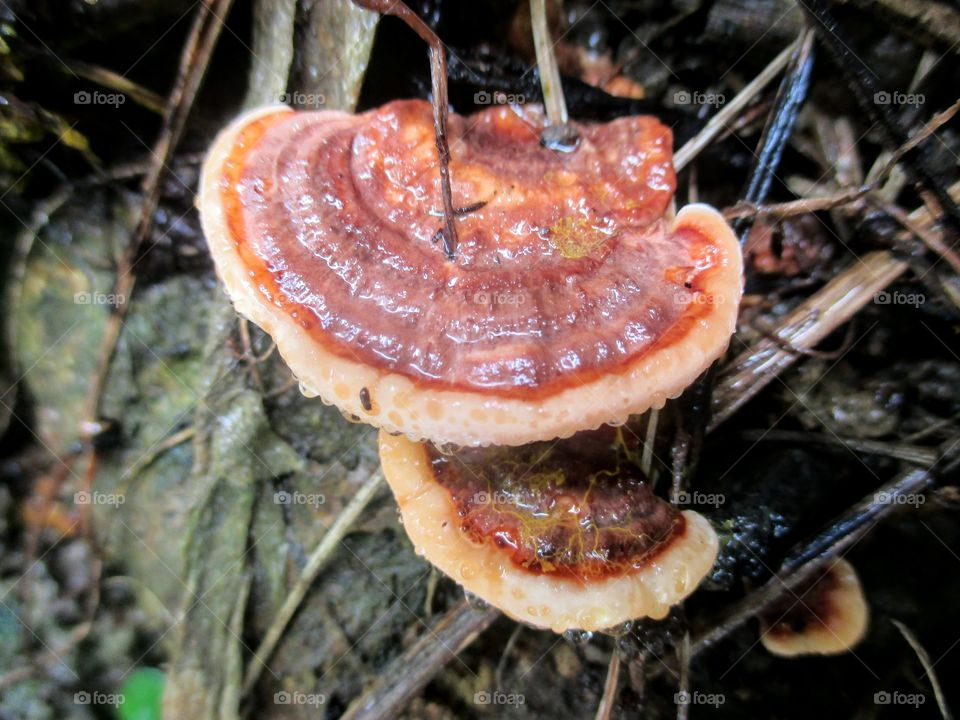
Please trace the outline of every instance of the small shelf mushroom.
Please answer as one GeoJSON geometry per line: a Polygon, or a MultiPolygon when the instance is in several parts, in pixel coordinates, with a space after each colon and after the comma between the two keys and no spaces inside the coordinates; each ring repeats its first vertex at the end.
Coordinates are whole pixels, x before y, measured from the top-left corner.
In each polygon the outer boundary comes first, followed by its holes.
{"type": "Polygon", "coordinates": [[[860,582],[852,565],[841,557],[828,562],[827,567],[817,576],[812,584],[787,594],[761,617],[761,642],[768,651],[776,655],[788,657],[813,654],[828,655],[847,652],[861,640],[867,629],[869,612],[860,582]]]}
{"type": "Polygon", "coordinates": [[[708,521],[694,511],[681,512],[655,496],[631,458],[640,454],[639,442],[621,428],[607,427],[558,442],[536,443],[522,447],[470,448],[444,455],[428,443],[418,443],[380,431],[380,455],[384,473],[400,507],[404,528],[420,554],[471,592],[520,621],[561,632],[570,629],[598,631],[638,617],[664,618],[672,605],[689,595],[713,566],[718,550],[718,539],[708,521]]]}
{"type": "Polygon", "coordinates": [[[395,101],[366,113],[294,112],[282,106],[256,110],[241,117],[220,135],[204,164],[200,200],[203,227],[220,276],[237,310],[269,332],[304,389],[367,423],[417,439],[468,446],[522,444],[560,437],[628,418],[675,397],[723,352],[734,329],[742,286],[740,246],[718,212],[704,205],[690,205],[671,217],[674,184],[670,130],[650,116],[624,117],[606,124],[574,123],[582,141],[575,153],[556,153],[539,143],[545,119],[538,110],[494,107],[468,117],[449,116],[450,164],[459,240],[456,256],[450,259],[436,241],[444,219],[431,108],[424,100],[395,101]]]}

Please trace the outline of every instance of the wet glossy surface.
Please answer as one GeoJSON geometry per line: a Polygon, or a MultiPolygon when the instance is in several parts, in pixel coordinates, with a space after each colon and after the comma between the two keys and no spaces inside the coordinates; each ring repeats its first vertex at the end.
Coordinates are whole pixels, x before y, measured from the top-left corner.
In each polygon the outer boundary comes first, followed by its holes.
{"type": "Polygon", "coordinates": [[[509,555],[514,564],[533,572],[592,579],[623,574],[643,566],[683,533],[684,517],[653,494],[636,464],[640,450],[639,442],[629,429],[604,427],[558,442],[537,443],[516,448],[463,449],[453,454],[443,454],[427,445],[435,480],[449,492],[461,519],[461,531],[476,542],[491,543],[509,555]]]}
{"type": "Polygon", "coordinates": [[[829,626],[841,614],[842,609],[837,606],[838,599],[835,591],[841,586],[836,568],[832,568],[815,576],[812,582],[798,588],[792,593],[788,593],[765,612],[763,616],[769,626],[765,631],[775,639],[780,638],[786,639],[805,632],[808,627],[820,628],[829,626]]]}
{"type": "Polygon", "coordinates": [[[674,190],[670,131],[652,117],[629,117],[602,125],[581,125],[582,145],[574,154],[553,153],[538,144],[540,116],[499,106],[470,117],[450,116],[451,170],[460,244],[455,261],[447,261],[435,236],[443,223],[430,107],[424,101],[399,101],[359,116],[336,113],[279,113],[256,122],[242,132],[222,178],[223,205],[240,253],[262,295],[282,308],[332,352],[433,386],[524,397],[543,395],[586,382],[636,360],[669,334],[683,333],[706,308],[696,303],[699,275],[716,261],[705,238],[691,231],[668,237],[661,219],[674,190]]]}

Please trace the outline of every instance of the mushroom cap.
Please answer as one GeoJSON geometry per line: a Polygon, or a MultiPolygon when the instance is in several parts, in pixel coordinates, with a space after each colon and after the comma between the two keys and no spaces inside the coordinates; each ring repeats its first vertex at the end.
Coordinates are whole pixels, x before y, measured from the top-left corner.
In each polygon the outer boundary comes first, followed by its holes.
{"type": "MultiPolygon", "coordinates": [[[[719,549],[716,534],[707,520],[693,511],[678,512],[627,476],[601,467],[586,486],[576,463],[567,465],[578,450],[585,450],[592,460],[600,457],[575,438],[532,448],[524,457],[517,448],[475,449],[455,458],[439,457],[428,445],[380,431],[380,455],[383,471],[399,505],[404,528],[419,553],[466,589],[519,621],[560,632],[570,629],[601,630],[638,617],[664,618],[670,607],[691,593],[712,567],[719,549]],[[555,462],[542,446],[572,444],[555,462]],[[463,469],[447,477],[438,465],[463,469]],[[489,496],[478,498],[470,493],[478,488],[489,496]],[[575,518],[567,524],[563,516],[575,518]]],[[[607,444],[606,458],[616,457],[607,444]]]]}
{"type": "Polygon", "coordinates": [[[691,205],[669,217],[674,185],[670,130],[651,117],[626,117],[604,124],[578,124],[582,144],[574,154],[555,153],[538,144],[542,115],[498,106],[468,117],[450,116],[451,171],[460,243],[454,261],[446,260],[437,233],[443,223],[430,105],[422,101],[397,101],[366,113],[296,112],[280,105],[247,112],[219,135],[204,164],[199,201],[204,231],[219,275],[237,310],[271,335],[304,391],[373,426],[438,443],[519,445],[619,422],[677,396],[725,350],[734,329],[743,284],[740,247],[725,220],[708,205],[691,205]]]}
{"type": "Polygon", "coordinates": [[[800,600],[790,593],[784,600],[785,607],[776,606],[761,617],[761,642],[768,651],[776,655],[787,657],[812,654],[829,655],[847,652],[861,640],[868,626],[869,610],[856,571],[849,562],[841,558],[835,558],[804,594],[799,592],[800,600]]]}

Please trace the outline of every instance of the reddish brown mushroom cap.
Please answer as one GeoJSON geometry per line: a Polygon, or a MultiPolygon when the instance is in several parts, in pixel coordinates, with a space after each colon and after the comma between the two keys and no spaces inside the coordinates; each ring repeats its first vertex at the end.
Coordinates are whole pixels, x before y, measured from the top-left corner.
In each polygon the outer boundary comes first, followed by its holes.
{"type": "Polygon", "coordinates": [[[400,507],[404,528],[418,552],[462,586],[520,621],[561,632],[568,629],[601,630],[638,617],[664,618],[671,607],[693,591],[715,562],[719,542],[710,524],[696,512],[681,512],[655,496],[629,458],[634,451],[622,429],[606,427],[557,442],[543,442],[521,447],[471,448],[445,456],[426,444],[380,432],[380,458],[386,478],[400,507]]]}
{"type": "Polygon", "coordinates": [[[772,608],[761,617],[761,642],[771,653],[785,657],[814,654],[828,655],[847,652],[861,640],[867,629],[869,612],[857,574],[848,561],[838,558],[831,561],[817,577],[812,585],[784,597],[782,602],[772,608]]]}
{"type": "Polygon", "coordinates": [[[333,112],[295,113],[279,106],[242,116],[218,138],[204,166],[200,203],[204,229],[220,276],[237,309],[271,334],[304,390],[371,424],[416,438],[467,445],[522,444],[621,421],[677,395],[725,349],[734,328],[742,284],[740,248],[722,217],[704,205],[686,207],[672,220],[669,212],[674,186],[669,130],[651,117],[628,117],[605,124],[578,124],[582,142],[576,153],[556,153],[540,146],[541,115],[498,106],[469,117],[449,117],[454,204],[463,210],[458,219],[459,246],[454,261],[447,260],[436,238],[443,221],[430,105],[421,101],[398,101],[359,116],[333,112]]]}

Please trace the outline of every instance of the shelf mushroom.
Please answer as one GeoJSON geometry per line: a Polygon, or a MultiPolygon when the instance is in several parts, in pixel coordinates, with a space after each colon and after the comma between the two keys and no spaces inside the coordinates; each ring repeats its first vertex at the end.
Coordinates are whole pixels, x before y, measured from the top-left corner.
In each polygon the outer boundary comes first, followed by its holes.
{"type": "Polygon", "coordinates": [[[380,431],[380,455],[384,473],[400,507],[404,528],[419,553],[471,592],[520,621],[561,632],[570,629],[599,631],[639,617],[664,618],[672,605],[689,595],[712,567],[718,551],[718,538],[707,520],[693,511],[681,512],[656,496],[632,459],[641,453],[635,434],[609,426],[558,442],[541,442],[519,447],[468,448],[444,454],[429,443],[418,443],[380,431]]]}
{"type": "Polygon", "coordinates": [[[847,652],[861,640],[867,630],[869,611],[857,573],[851,564],[840,557],[830,561],[825,569],[810,585],[784,597],[782,601],[761,616],[761,642],[771,654],[787,657],[802,655],[829,655],[847,652]]]}
{"type": "Polygon", "coordinates": [[[619,422],[677,396],[725,350],[734,329],[742,287],[740,246],[718,212],[705,205],[689,205],[672,217],[674,183],[670,130],[650,116],[624,117],[605,124],[575,123],[582,142],[575,153],[558,153],[540,145],[544,116],[533,108],[492,107],[469,117],[449,116],[450,171],[459,242],[452,259],[440,247],[443,211],[431,107],[424,101],[406,99],[364,113],[296,112],[278,105],[244,114],[220,135],[204,163],[200,200],[203,228],[219,274],[236,309],[270,334],[306,394],[317,395],[349,416],[413,439],[469,446],[527,444],[619,422]]]}
{"type": "Polygon", "coordinates": [[[624,117],[605,124],[571,123],[580,140],[576,152],[559,153],[540,144],[546,118],[536,108],[492,107],[469,117],[449,116],[449,173],[458,241],[447,245],[449,196],[443,196],[431,106],[419,100],[393,102],[365,113],[295,112],[281,106],[250,111],[221,133],[204,163],[200,199],[203,228],[220,277],[237,310],[269,333],[306,394],[319,396],[349,417],[381,427],[380,450],[384,472],[401,509],[406,531],[420,552],[463,586],[521,621],[555,630],[600,630],[640,616],[660,617],[695,588],[716,560],[717,538],[709,523],[694,511],[681,512],[655,496],[626,447],[619,424],[678,395],[724,351],[734,330],[743,285],[740,246],[719,212],[699,203],[672,214],[675,183],[670,130],[651,117],[624,117]]]}

